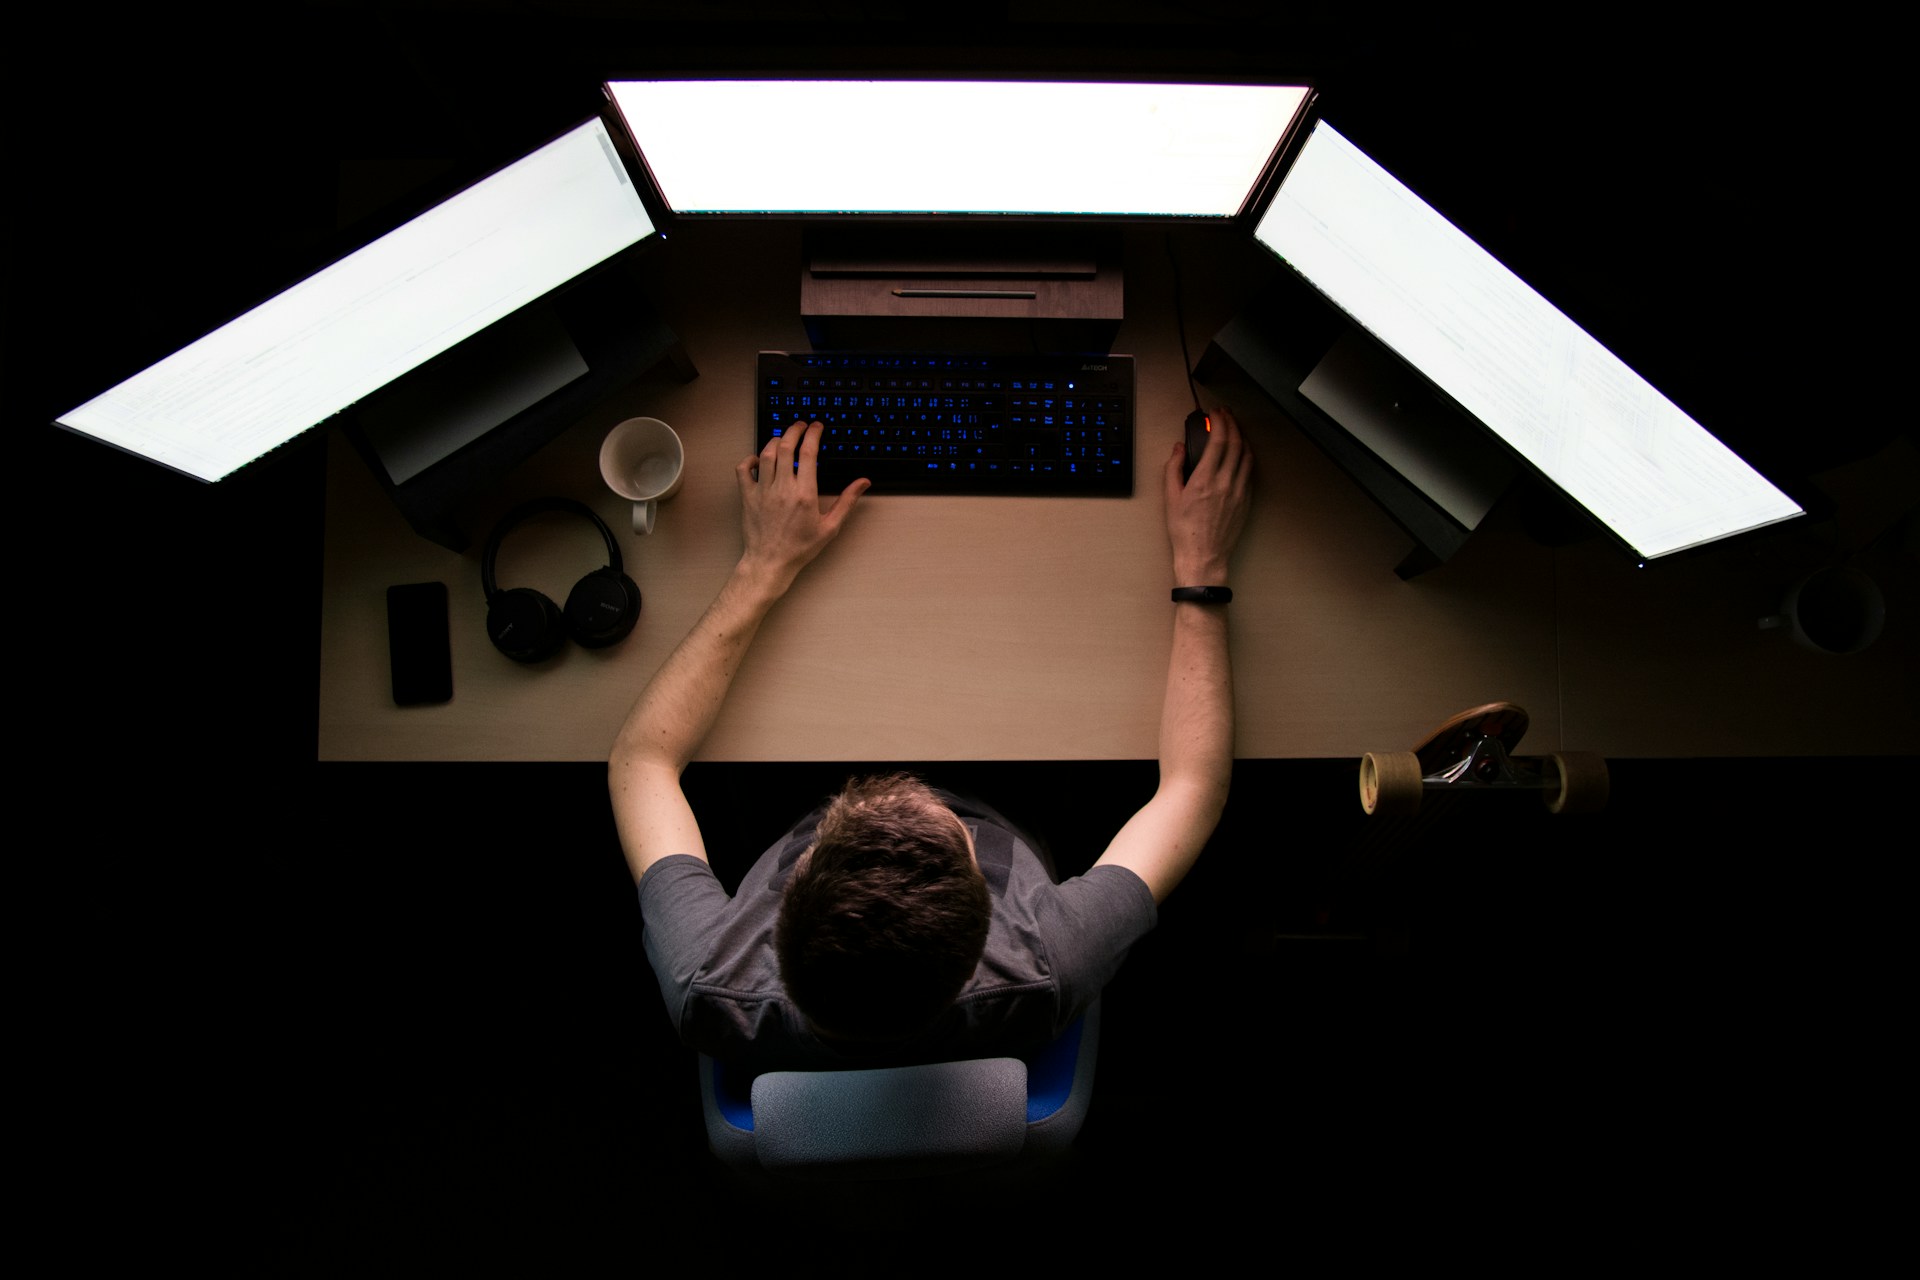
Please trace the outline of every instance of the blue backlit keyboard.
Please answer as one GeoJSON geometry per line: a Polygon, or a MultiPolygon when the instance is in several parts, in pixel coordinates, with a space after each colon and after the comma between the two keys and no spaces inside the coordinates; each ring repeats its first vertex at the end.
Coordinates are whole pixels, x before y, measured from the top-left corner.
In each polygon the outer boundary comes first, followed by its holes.
{"type": "Polygon", "coordinates": [[[819,480],[822,493],[836,492],[856,477],[870,478],[875,493],[915,493],[1128,496],[1132,493],[1134,376],[1131,356],[1080,357],[988,354],[760,352],[757,371],[757,445],[762,446],[798,421],[824,423],[819,480]]]}

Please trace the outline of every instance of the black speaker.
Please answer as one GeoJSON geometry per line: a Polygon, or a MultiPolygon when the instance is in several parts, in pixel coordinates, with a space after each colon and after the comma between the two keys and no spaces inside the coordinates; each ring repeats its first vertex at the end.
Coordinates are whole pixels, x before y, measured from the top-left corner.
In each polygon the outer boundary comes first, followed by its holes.
{"type": "Polygon", "coordinates": [[[637,586],[623,571],[622,558],[611,530],[590,507],[568,498],[544,498],[525,503],[504,515],[490,534],[482,556],[482,583],[488,603],[487,630],[494,646],[511,659],[525,663],[537,662],[557,652],[569,636],[582,647],[597,648],[613,645],[631,632],[639,617],[643,600],[637,586]],[[591,521],[605,540],[609,564],[584,576],[570,592],[563,611],[541,592],[528,588],[499,589],[495,576],[495,558],[505,537],[522,522],[536,515],[555,511],[575,513],[591,521]]]}

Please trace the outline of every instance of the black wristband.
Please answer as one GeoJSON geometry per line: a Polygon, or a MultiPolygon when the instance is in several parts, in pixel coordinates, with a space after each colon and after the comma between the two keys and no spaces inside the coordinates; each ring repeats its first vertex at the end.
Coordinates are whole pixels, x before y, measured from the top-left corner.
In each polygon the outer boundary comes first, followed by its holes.
{"type": "Polygon", "coordinates": [[[1171,597],[1173,602],[1190,602],[1206,604],[1225,604],[1230,602],[1233,594],[1230,588],[1223,586],[1191,586],[1174,588],[1171,597]]]}

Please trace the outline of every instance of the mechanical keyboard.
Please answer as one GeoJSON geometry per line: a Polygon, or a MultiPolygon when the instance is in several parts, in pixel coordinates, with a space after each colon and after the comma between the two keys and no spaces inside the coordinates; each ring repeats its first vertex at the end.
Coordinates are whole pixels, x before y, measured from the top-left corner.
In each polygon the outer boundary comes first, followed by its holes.
{"type": "Polygon", "coordinates": [[[824,424],[819,470],[822,493],[837,492],[853,479],[867,477],[876,493],[915,493],[1131,496],[1134,376],[1132,356],[1104,357],[876,352],[760,352],[757,371],[757,445],[762,447],[797,421],[824,424]]]}

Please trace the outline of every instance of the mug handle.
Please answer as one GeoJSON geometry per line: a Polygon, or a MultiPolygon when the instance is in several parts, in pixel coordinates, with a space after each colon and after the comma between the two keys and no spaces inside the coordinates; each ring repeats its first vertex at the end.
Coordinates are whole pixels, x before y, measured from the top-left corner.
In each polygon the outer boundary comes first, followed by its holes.
{"type": "Polygon", "coordinates": [[[632,527],[635,534],[646,535],[652,532],[655,522],[657,503],[653,498],[632,503],[632,527]]]}

